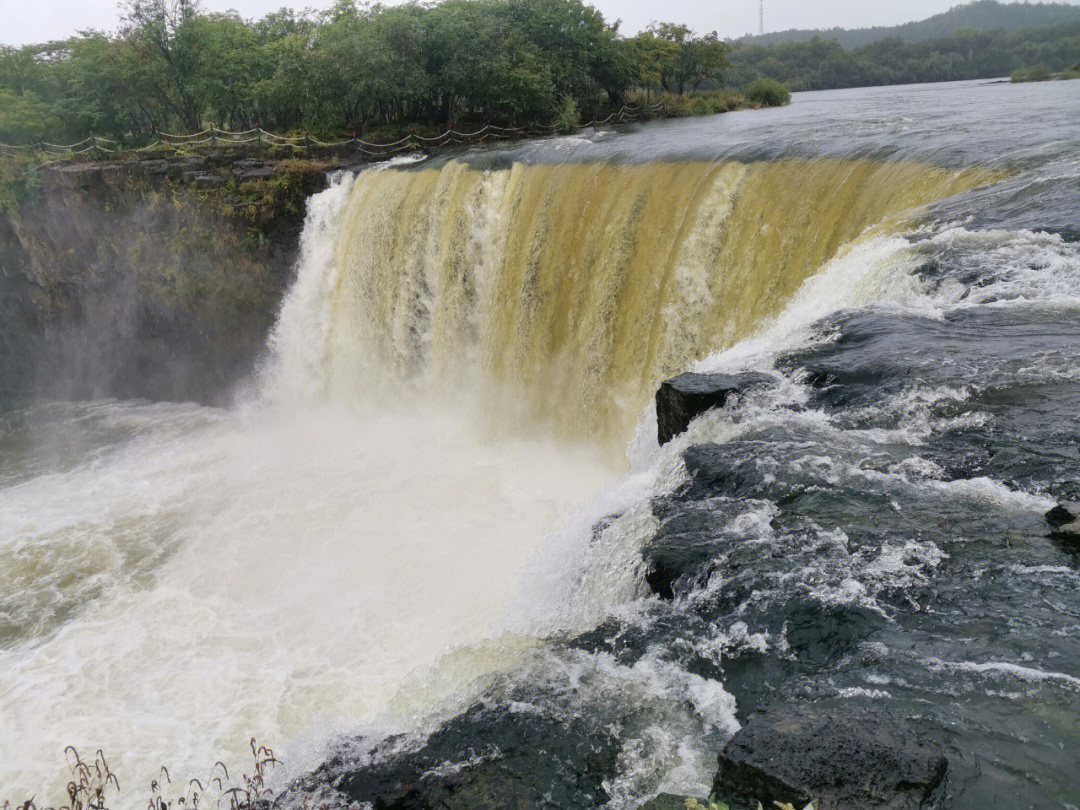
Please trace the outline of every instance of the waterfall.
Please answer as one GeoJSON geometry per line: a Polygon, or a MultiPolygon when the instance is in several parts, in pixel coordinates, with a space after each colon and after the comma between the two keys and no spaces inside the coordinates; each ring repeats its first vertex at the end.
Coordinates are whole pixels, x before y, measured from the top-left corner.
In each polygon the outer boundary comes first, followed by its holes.
{"type": "MultiPolygon", "coordinates": [[[[438,167],[385,165],[342,176],[310,200],[297,277],[284,301],[252,394],[231,412],[181,405],[107,402],[43,410],[44,434],[83,436],[87,459],[0,490],[0,524],[14,541],[0,550],[0,571],[14,577],[5,608],[10,631],[0,650],[0,716],[19,733],[0,738],[0,783],[19,793],[64,796],[63,746],[107,751],[124,784],[148,782],[165,763],[174,774],[200,776],[218,758],[242,764],[252,734],[280,749],[295,774],[319,759],[329,738],[358,729],[396,730],[473,694],[478,679],[539,646],[551,627],[580,627],[636,593],[653,472],[619,478],[627,444],[658,380],[779,323],[790,306],[815,317],[831,310],[829,283],[806,285],[813,275],[857,286],[873,275],[874,251],[905,252],[896,226],[914,208],[989,180],[989,172],[861,160],[545,164],[479,169],[457,160],[438,167]],[[598,520],[621,512],[621,523],[590,541],[598,520]]],[[[727,713],[727,695],[717,684],[708,703],[727,713]]],[[[863,299],[835,290],[836,304],[863,299]]],[[[134,808],[135,789],[117,806],[134,808]]]]}
{"type": "Polygon", "coordinates": [[[454,160],[438,168],[371,168],[340,182],[314,207],[304,245],[304,261],[273,338],[277,382],[345,399],[403,379],[432,389],[451,389],[472,373],[505,396],[491,414],[568,435],[624,444],[659,379],[741,339],[765,318],[778,313],[808,277],[871,228],[885,229],[913,208],[987,181],[987,171],[951,171],[917,163],[853,159],[762,162],[522,165],[483,171],[454,160]]]}

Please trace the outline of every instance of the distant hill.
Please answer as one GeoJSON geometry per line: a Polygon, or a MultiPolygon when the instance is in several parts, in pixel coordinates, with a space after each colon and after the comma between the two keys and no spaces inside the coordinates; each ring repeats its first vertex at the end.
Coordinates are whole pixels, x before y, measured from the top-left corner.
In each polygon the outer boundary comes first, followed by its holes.
{"type": "Polygon", "coordinates": [[[996,0],[977,0],[966,4],[956,6],[947,11],[924,20],[891,27],[878,27],[848,30],[839,28],[812,30],[792,30],[742,38],[738,42],[753,45],[770,45],[809,41],[816,37],[835,40],[845,49],[857,49],[885,39],[897,38],[910,43],[924,42],[944,38],[963,30],[985,31],[1002,30],[1010,32],[1080,23],[1080,6],[1063,3],[1001,3],[996,0]]]}

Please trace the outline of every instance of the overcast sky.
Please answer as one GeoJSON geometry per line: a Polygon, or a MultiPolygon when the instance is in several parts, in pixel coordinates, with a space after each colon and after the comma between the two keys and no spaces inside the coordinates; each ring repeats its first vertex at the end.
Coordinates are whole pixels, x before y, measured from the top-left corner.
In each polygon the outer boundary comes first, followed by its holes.
{"type": "MultiPolygon", "coordinates": [[[[891,25],[923,18],[946,10],[962,0],[765,0],[765,30],[774,31],[792,28],[866,27],[876,25],[891,25]]],[[[654,0],[593,0],[608,19],[622,19],[624,33],[634,33],[656,19],[685,23],[700,32],[715,30],[723,37],[735,37],[758,31],[758,0],[669,0],[659,3],[654,0]]],[[[115,30],[119,16],[117,0],[0,0],[0,43],[22,44],[60,38],[84,29],[115,30]]],[[[333,0],[299,0],[294,3],[277,0],[203,0],[203,8],[213,11],[236,10],[246,17],[257,17],[282,6],[327,8],[333,0]]]]}

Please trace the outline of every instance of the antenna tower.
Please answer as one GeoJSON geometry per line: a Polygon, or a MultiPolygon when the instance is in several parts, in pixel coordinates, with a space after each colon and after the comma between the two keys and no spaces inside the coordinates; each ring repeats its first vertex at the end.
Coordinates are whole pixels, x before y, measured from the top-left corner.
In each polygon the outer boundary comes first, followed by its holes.
{"type": "Polygon", "coordinates": [[[759,16],[760,34],[764,35],[765,31],[764,20],[764,0],[759,0],[759,16]]]}

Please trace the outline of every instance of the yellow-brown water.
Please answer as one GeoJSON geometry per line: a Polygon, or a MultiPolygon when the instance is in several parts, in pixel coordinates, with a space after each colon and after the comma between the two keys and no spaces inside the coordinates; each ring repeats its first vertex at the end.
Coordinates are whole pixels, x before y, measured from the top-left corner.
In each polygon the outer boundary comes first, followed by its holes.
{"type": "Polygon", "coordinates": [[[870,228],[887,228],[909,210],[988,181],[988,171],[952,171],[912,162],[795,159],[773,162],[520,165],[484,172],[454,161],[440,168],[366,171],[357,176],[337,230],[329,336],[323,361],[328,385],[346,392],[356,385],[356,375],[373,368],[451,385],[468,366],[490,373],[490,379],[514,392],[515,419],[601,440],[624,440],[659,379],[712,351],[731,345],[767,316],[777,313],[806,278],[870,228]]]}

